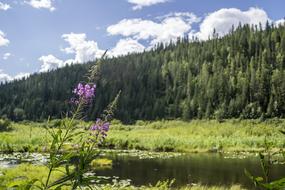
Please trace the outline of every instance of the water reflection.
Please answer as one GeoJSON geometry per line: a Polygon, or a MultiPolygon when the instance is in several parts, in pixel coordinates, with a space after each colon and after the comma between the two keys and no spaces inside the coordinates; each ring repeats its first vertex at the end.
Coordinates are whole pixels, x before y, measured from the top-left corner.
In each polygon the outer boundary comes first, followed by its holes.
{"type": "MultiPolygon", "coordinates": [[[[165,159],[161,158],[149,159],[138,159],[137,157],[121,156],[112,156],[113,162],[113,168],[108,170],[101,170],[96,173],[100,175],[113,176],[118,176],[122,179],[131,179],[133,184],[137,185],[154,184],[159,180],[176,179],[175,185],[180,186],[193,183],[201,183],[207,185],[224,185],[241,184],[246,187],[253,188],[251,181],[245,176],[244,171],[245,168],[255,175],[261,175],[260,163],[258,157],[249,157],[244,159],[232,158],[224,158],[224,155],[214,154],[191,154],[165,159]]],[[[285,176],[285,165],[276,165],[272,167],[271,174],[272,178],[275,179],[285,176]]]]}
{"type": "MultiPolygon", "coordinates": [[[[208,154],[204,153],[194,154],[169,154],[169,155],[154,153],[146,153],[130,152],[122,154],[117,152],[105,155],[113,160],[113,168],[95,171],[97,175],[110,177],[117,176],[121,179],[131,179],[131,183],[135,185],[140,185],[155,184],[159,181],[170,180],[175,179],[175,186],[181,186],[193,183],[200,183],[204,185],[224,185],[240,184],[253,190],[252,182],[245,176],[244,171],[245,168],[256,176],[261,174],[260,163],[258,157],[253,156],[242,159],[235,157],[230,158],[222,154],[218,154],[212,153],[208,154]]],[[[15,153],[13,154],[4,154],[0,155],[0,168],[6,168],[13,167],[21,163],[43,164],[47,164],[47,155],[37,154],[38,153],[27,154],[15,153]]],[[[272,179],[277,179],[285,175],[285,165],[275,165],[270,169],[272,179]]]]}

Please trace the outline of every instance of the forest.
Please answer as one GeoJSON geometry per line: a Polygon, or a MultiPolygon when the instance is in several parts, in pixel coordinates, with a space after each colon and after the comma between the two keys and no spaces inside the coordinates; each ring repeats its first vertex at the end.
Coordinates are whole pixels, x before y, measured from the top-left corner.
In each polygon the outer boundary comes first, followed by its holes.
{"type": "MultiPolygon", "coordinates": [[[[179,118],[185,120],[210,118],[219,120],[232,118],[253,119],[263,119],[276,117],[284,118],[285,104],[285,26],[275,26],[268,23],[265,27],[245,25],[232,30],[228,35],[220,37],[214,32],[212,38],[206,41],[201,41],[195,38],[190,39],[186,36],[168,44],[159,44],[154,48],[148,51],[112,58],[103,58],[99,68],[100,77],[97,82],[97,89],[94,107],[87,108],[88,118],[93,120],[121,90],[121,94],[116,112],[116,118],[126,123],[130,123],[137,120],[175,119],[179,118]]],[[[72,98],[72,91],[75,84],[86,79],[86,72],[97,62],[90,62],[83,64],[75,64],[45,73],[36,73],[25,79],[1,84],[0,91],[0,117],[6,117],[15,121],[27,120],[40,121],[50,117],[54,119],[62,116],[71,106],[68,97],[72,98]]]]}

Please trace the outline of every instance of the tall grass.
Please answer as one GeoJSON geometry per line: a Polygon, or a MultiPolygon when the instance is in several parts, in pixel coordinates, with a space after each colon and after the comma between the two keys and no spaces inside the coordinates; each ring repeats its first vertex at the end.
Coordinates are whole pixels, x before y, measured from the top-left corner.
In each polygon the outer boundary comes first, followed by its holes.
{"type": "MultiPolygon", "coordinates": [[[[278,130],[285,129],[285,120],[270,120],[263,122],[256,120],[230,120],[220,123],[214,120],[195,120],[187,122],[175,120],[173,121],[157,121],[153,122],[139,121],[132,125],[123,125],[118,121],[114,121],[104,145],[106,148],[125,149],[134,149],[156,151],[196,152],[207,151],[258,151],[263,149],[265,137],[276,148],[283,148],[285,144],[284,140],[278,130]]],[[[5,152],[18,151],[44,151],[49,141],[49,137],[45,129],[43,128],[41,123],[30,123],[12,123],[12,130],[5,132],[0,132],[0,150],[5,152]]],[[[88,128],[89,124],[84,122],[78,122],[78,128],[88,128]]]]}
{"type": "Polygon", "coordinates": [[[42,151],[42,149],[48,142],[49,137],[46,131],[43,127],[39,127],[39,124],[32,123],[22,124],[18,123],[14,123],[12,124],[12,128],[10,131],[4,132],[0,132],[0,150],[4,152],[21,151],[21,152],[34,151],[42,151]]]}
{"type": "Polygon", "coordinates": [[[182,152],[205,151],[258,151],[264,147],[264,139],[267,138],[267,141],[272,143],[275,148],[282,148],[285,144],[284,140],[278,130],[285,128],[285,120],[273,120],[265,122],[260,122],[256,120],[244,120],[240,121],[236,120],[229,120],[222,123],[212,120],[195,120],[190,122],[175,121],[138,122],[134,125],[129,125],[116,124],[110,132],[107,141],[106,145],[112,148],[125,149],[136,149],[158,151],[175,151],[182,152]]]}

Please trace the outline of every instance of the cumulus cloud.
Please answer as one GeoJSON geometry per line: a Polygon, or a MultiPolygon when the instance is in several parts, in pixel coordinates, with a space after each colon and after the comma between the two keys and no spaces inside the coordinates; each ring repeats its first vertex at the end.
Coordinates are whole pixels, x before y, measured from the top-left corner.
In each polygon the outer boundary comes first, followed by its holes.
{"type": "Polygon", "coordinates": [[[95,59],[100,57],[103,55],[104,51],[99,49],[97,42],[89,40],[86,39],[86,34],[82,33],[78,34],[72,33],[69,34],[63,34],[62,37],[69,45],[70,46],[61,50],[65,52],[66,53],[71,54],[75,54],[75,58],[73,60],[69,60],[69,62],[82,63],[95,60],[95,59]]]}
{"type": "Polygon", "coordinates": [[[0,10],[4,10],[5,11],[11,8],[12,7],[8,4],[7,4],[0,2],[0,10]]]}
{"type": "Polygon", "coordinates": [[[54,11],[55,9],[56,8],[52,5],[52,1],[54,0],[30,0],[28,1],[24,1],[28,4],[35,8],[40,9],[47,9],[51,11],[54,11]]]}
{"type": "Polygon", "coordinates": [[[5,73],[0,69],[0,83],[2,83],[7,81],[11,81],[12,79],[13,78],[9,75],[5,73]]]}
{"type": "Polygon", "coordinates": [[[4,59],[2,60],[6,60],[13,54],[9,53],[5,53],[2,58],[4,59]]]}
{"type": "Polygon", "coordinates": [[[18,80],[29,77],[30,75],[30,73],[20,73],[13,77],[8,74],[4,73],[3,70],[0,69],[0,84],[6,82],[10,82],[14,80],[18,80]]]}
{"type": "Polygon", "coordinates": [[[0,46],[7,46],[9,44],[9,40],[4,37],[6,37],[4,33],[0,30],[0,46]]]}
{"type": "Polygon", "coordinates": [[[179,37],[183,36],[192,29],[191,24],[199,21],[199,18],[195,15],[191,13],[175,13],[173,14],[164,16],[160,21],[156,22],[151,20],[135,19],[124,19],[116,24],[112,25],[107,28],[107,32],[111,35],[121,35],[125,37],[130,37],[137,40],[151,40],[150,45],[152,46],[159,42],[167,43],[171,40],[175,40],[179,37]]]}
{"type": "Polygon", "coordinates": [[[128,38],[126,39],[120,39],[114,48],[110,50],[109,56],[113,56],[116,57],[122,55],[127,55],[129,53],[140,52],[144,51],[145,47],[136,40],[128,38]]]}
{"type": "Polygon", "coordinates": [[[61,60],[50,54],[50,55],[45,56],[41,56],[39,59],[42,63],[41,67],[39,72],[45,72],[56,69],[56,68],[63,67],[65,65],[64,61],[61,60]]]}
{"type": "Polygon", "coordinates": [[[128,0],[129,4],[130,3],[135,5],[131,8],[134,10],[138,10],[143,8],[143,7],[155,5],[156,4],[168,2],[170,0],[128,0]]]}
{"type": "Polygon", "coordinates": [[[14,75],[13,80],[20,80],[26,78],[28,78],[30,75],[30,73],[26,73],[20,72],[22,73],[18,73],[15,77],[14,75]]]}
{"type": "Polygon", "coordinates": [[[41,56],[39,59],[42,63],[41,67],[39,71],[40,72],[45,72],[56,69],[62,67],[66,65],[82,63],[85,63],[89,61],[93,61],[102,56],[104,52],[104,51],[99,49],[96,41],[88,40],[86,34],[82,33],[78,34],[72,33],[68,34],[63,34],[62,37],[68,44],[69,46],[65,48],[63,48],[60,50],[68,54],[74,54],[75,56],[74,58],[65,60],[66,61],[59,59],[58,58],[50,54],[49,55],[41,56]]]}
{"type": "Polygon", "coordinates": [[[250,8],[250,9],[246,11],[242,11],[238,9],[234,8],[229,8],[227,9],[225,8],[211,13],[207,16],[205,18],[200,25],[200,30],[197,34],[197,37],[203,40],[207,40],[213,33],[214,28],[219,35],[219,36],[223,36],[229,32],[233,25],[234,26],[238,26],[240,22],[240,24],[248,24],[253,25],[261,23],[263,26],[269,20],[270,20],[267,14],[264,10],[257,8],[250,8]]]}
{"type": "Polygon", "coordinates": [[[285,23],[285,19],[282,19],[275,21],[275,25],[279,26],[280,25],[284,25],[285,23]]]}

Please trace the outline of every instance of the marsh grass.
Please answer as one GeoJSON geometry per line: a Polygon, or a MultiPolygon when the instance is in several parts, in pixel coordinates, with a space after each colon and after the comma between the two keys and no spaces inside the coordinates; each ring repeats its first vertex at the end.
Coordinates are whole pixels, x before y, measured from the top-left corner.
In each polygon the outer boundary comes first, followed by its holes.
{"type": "MultiPolygon", "coordinates": [[[[32,122],[26,121],[17,123],[13,122],[9,131],[0,132],[0,151],[5,153],[20,152],[47,152],[51,141],[51,137],[50,136],[45,128],[48,125],[49,128],[56,128],[58,124],[58,120],[52,120],[49,124],[43,123],[32,122]]],[[[86,122],[80,121],[75,121],[77,127],[78,125],[78,130],[84,130],[84,126],[90,126],[90,124],[86,122]]],[[[64,148],[67,150],[73,147],[69,144],[66,144],[64,148]]]]}
{"type": "Polygon", "coordinates": [[[2,152],[6,152],[9,153],[14,151],[25,152],[29,152],[42,151],[41,148],[45,147],[49,139],[49,138],[44,128],[40,127],[34,123],[24,124],[17,123],[13,123],[12,125],[12,129],[10,131],[6,132],[1,132],[0,135],[0,148],[2,152]]]}
{"type": "MultiPolygon", "coordinates": [[[[24,184],[33,179],[38,179],[42,181],[46,179],[48,171],[48,168],[45,166],[39,165],[25,164],[21,164],[13,168],[5,169],[2,170],[2,174],[0,177],[0,189],[2,188],[3,190],[10,186],[11,187],[14,185],[19,185],[24,184]]],[[[59,168],[52,177],[51,181],[55,180],[59,177],[63,176],[63,169],[61,168],[62,169],[59,168]]],[[[39,182],[35,183],[39,185],[39,182]]]]}
{"type": "Polygon", "coordinates": [[[285,124],[284,120],[273,120],[265,122],[260,122],[257,120],[228,120],[221,123],[214,120],[195,120],[190,122],[176,121],[170,121],[140,122],[133,125],[129,125],[115,124],[109,134],[106,144],[109,148],[126,149],[135,149],[157,151],[193,152],[201,152],[210,151],[214,152],[221,151],[244,151],[255,152],[263,149],[265,136],[267,141],[272,143],[275,149],[284,147],[285,143],[279,131],[280,130],[285,128],[285,124]]]}
{"type": "MultiPolygon", "coordinates": [[[[256,152],[263,149],[265,136],[268,142],[272,143],[274,149],[284,148],[285,144],[284,139],[278,130],[285,129],[285,120],[268,120],[262,123],[258,120],[227,120],[221,123],[214,120],[194,120],[190,122],[186,122],[177,120],[169,121],[156,121],[152,122],[146,121],[138,121],[132,125],[125,125],[117,120],[114,121],[105,143],[102,147],[114,149],[131,149],[155,151],[160,152],[164,151],[167,152],[171,151],[176,152],[202,152],[211,151],[209,152],[227,151],[231,152],[235,151],[256,152]]],[[[12,130],[5,132],[0,132],[0,150],[3,152],[11,152],[15,151],[24,152],[38,152],[49,151],[46,149],[50,140],[49,136],[44,128],[42,123],[24,122],[26,123],[12,123],[12,130]]],[[[88,128],[90,124],[82,121],[78,121],[78,129],[88,128]]],[[[73,147],[70,145],[66,145],[66,150],[73,147]]],[[[56,125],[57,122],[52,122],[56,125]]]]}

